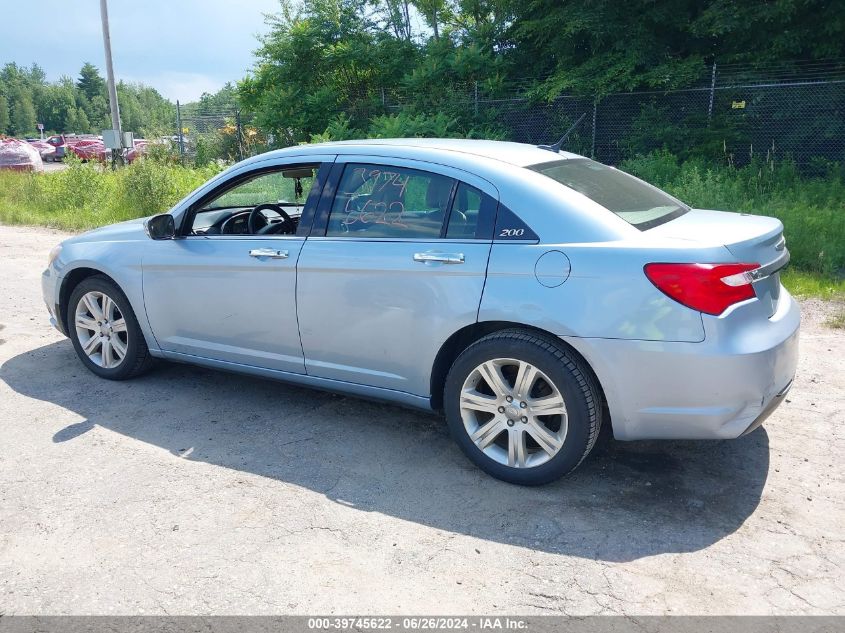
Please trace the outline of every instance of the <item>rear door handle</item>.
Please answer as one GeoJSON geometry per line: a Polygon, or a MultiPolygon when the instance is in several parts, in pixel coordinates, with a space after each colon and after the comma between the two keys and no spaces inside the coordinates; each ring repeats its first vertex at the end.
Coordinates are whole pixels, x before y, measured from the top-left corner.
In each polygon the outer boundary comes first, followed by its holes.
{"type": "Polygon", "coordinates": [[[253,249],[249,251],[249,256],[256,258],[285,259],[289,257],[289,251],[285,250],[280,250],[269,248],[262,248],[260,249],[253,249]]]}
{"type": "Polygon", "coordinates": [[[463,253],[443,253],[425,252],[423,253],[416,253],[412,256],[414,261],[423,263],[434,262],[449,264],[462,264],[466,261],[463,253]]]}

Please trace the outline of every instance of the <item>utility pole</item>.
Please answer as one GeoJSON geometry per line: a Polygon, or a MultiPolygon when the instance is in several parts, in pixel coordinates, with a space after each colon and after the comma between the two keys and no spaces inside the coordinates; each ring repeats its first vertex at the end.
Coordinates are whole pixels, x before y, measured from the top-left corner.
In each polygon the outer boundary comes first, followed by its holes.
{"type": "MultiPolygon", "coordinates": [[[[117,133],[121,146],[123,143],[118,101],[112,59],[108,13],[107,0],[100,0],[100,7],[106,64],[108,92],[112,123],[112,127],[117,133]]],[[[113,158],[117,150],[112,150],[113,158]]]]}

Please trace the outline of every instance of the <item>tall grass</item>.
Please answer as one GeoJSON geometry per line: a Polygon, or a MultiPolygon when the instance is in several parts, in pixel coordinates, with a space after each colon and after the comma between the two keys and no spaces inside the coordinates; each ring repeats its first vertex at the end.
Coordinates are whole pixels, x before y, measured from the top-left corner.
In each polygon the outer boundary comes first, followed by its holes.
{"type": "Polygon", "coordinates": [[[681,163],[669,152],[656,152],[647,156],[628,160],[621,164],[621,168],[665,190],[695,208],[737,211],[776,217],[783,222],[793,267],[831,278],[845,274],[845,170],[838,164],[821,165],[822,175],[812,178],[802,178],[792,162],[786,161],[756,160],[746,167],[717,166],[694,160],[681,163]]]}
{"type": "Polygon", "coordinates": [[[219,171],[220,167],[212,165],[201,168],[189,168],[152,160],[139,160],[120,170],[105,169],[101,166],[70,159],[68,168],[60,172],[31,174],[0,171],[0,223],[40,225],[69,230],[82,230],[162,212],[219,171]]]}

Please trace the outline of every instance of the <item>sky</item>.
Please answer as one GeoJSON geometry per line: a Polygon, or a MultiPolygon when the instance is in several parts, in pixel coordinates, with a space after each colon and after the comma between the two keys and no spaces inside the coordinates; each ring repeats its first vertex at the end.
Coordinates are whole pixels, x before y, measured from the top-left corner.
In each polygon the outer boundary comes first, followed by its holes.
{"type": "MultiPolygon", "coordinates": [[[[278,11],[279,0],[108,0],[113,59],[116,79],[150,85],[171,101],[195,102],[203,92],[215,92],[227,82],[240,80],[253,65],[253,52],[259,45],[256,36],[265,33],[264,14],[278,11]]],[[[27,67],[34,62],[41,66],[51,81],[65,75],[76,78],[84,62],[92,62],[105,77],[104,53],[98,0],[0,0],[0,66],[11,61],[27,67]]]]}

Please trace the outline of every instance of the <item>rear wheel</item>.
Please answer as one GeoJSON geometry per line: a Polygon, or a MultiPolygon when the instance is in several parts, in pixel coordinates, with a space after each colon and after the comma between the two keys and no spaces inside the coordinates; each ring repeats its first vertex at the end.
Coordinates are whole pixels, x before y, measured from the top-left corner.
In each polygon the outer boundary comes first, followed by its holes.
{"type": "Polygon", "coordinates": [[[485,472],[508,482],[527,485],[543,484],[569,473],[587,456],[596,441],[601,423],[601,407],[598,388],[590,372],[579,358],[553,339],[522,330],[505,330],[484,337],[466,349],[454,363],[447,378],[444,399],[447,419],[452,435],[466,455],[485,472]]]}
{"type": "Polygon", "coordinates": [[[104,276],[94,276],[85,279],[72,291],[68,306],[68,332],[78,356],[85,366],[94,373],[104,378],[115,380],[121,380],[133,377],[147,370],[152,362],[146,343],[128,299],[118,286],[104,276]]]}

